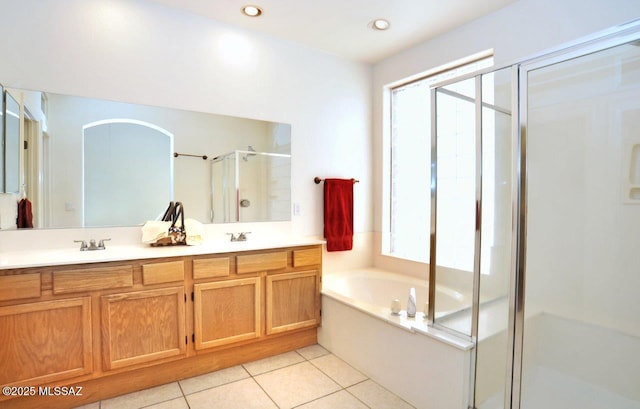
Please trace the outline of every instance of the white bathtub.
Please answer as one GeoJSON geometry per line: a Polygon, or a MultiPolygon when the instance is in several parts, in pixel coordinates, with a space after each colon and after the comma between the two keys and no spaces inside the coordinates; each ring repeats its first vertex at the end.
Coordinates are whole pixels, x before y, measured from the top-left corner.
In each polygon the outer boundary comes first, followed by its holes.
{"type": "MultiPolygon", "coordinates": [[[[318,333],[319,343],[350,364],[419,409],[466,409],[468,400],[469,372],[472,343],[446,332],[429,327],[424,317],[424,304],[427,300],[428,282],[421,280],[372,268],[368,268],[340,273],[324,273],[322,287],[322,324],[318,333]],[[418,313],[415,318],[407,318],[405,309],[410,287],[416,287],[418,313]],[[400,315],[391,315],[390,304],[394,298],[400,299],[404,310],[400,315]]],[[[453,310],[459,309],[465,297],[447,289],[438,289],[438,303],[445,298],[453,310]]]]}
{"type": "MultiPolygon", "coordinates": [[[[427,309],[428,291],[428,280],[412,277],[371,268],[338,273],[330,273],[323,276],[323,292],[327,295],[349,303],[353,303],[364,308],[371,308],[375,310],[382,310],[386,313],[390,313],[390,304],[393,299],[399,299],[402,305],[404,315],[410,288],[416,288],[417,308],[423,319],[427,309]]],[[[438,300],[438,317],[463,309],[469,305],[468,297],[452,289],[438,287],[436,296],[438,300]]]]}

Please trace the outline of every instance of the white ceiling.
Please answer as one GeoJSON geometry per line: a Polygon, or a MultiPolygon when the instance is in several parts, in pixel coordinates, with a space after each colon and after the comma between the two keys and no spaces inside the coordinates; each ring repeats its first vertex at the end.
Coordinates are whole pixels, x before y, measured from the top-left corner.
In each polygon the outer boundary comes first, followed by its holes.
{"type": "Polygon", "coordinates": [[[225,23],[302,44],[353,60],[374,63],[397,52],[446,32],[512,3],[517,0],[236,0],[151,0],[161,4],[193,13],[225,23]],[[250,18],[241,13],[241,7],[248,4],[257,5],[263,9],[263,15],[258,18],[250,18]],[[390,30],[382,32],[371,29],[370,22],[377,18],[384,18],[391,22],[390,30]]]}

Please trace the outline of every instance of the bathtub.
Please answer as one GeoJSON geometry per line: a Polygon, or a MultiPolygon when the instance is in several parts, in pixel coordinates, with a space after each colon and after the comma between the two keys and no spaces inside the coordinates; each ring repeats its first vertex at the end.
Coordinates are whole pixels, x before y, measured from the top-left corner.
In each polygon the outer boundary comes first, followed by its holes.
{"type": "MultiPolygon", "coordinates": [[[[383,315],[388,315],[390,311],[390,304],[393,299],[398,299],[405,309],[408,298],[410,288],[416,288],[416,304],[420,316],[424,320],[428,306],[428,280],[393,273],[371,268],[346,272],[326,274],[323,278],[323,293],[366,310],[382,311],[383,315]]],[[[468,297],[457,291],[447,288],[438,287],[436,293],[439,309],[436,318],[464,309],[469,305],[468,297]]],[[[406,317],[406,309],[400,314],[406,317]]]]}
{"type": "MultiPolygon", "coordinates": [[[[372,268],[344,272],[323,274],[322,285],[322,323],[318,333],[318,342],[345,361],[417,408],[434,409],[467,409],[471,350],[474,346],[470,341],[428,326],[424,312],[428,291],[428,281],[372,268]],[[415,318],[407,317],[405,309],[410,287],[416,288],[417,307],[418,311],[415,318]],[[391,314],[390,303],[395,297],[401,301],[403,310],[399,315],[391,314]]],[[[449,289],[438,287],[438,304],[446,302],[448,310],[455,311],[464,305],[465,296],[449,289]]]]}

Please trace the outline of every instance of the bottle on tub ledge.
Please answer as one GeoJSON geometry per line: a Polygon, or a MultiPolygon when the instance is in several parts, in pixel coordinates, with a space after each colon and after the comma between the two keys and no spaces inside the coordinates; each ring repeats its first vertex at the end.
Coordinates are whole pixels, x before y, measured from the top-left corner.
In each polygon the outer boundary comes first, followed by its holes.
{"type": "Polygon", "coordinates": [[[407,316],[410,318],[414,318],[416,315],[416,293],[415,288],[411,287],[409,295],[407,305],[407,316]]]}

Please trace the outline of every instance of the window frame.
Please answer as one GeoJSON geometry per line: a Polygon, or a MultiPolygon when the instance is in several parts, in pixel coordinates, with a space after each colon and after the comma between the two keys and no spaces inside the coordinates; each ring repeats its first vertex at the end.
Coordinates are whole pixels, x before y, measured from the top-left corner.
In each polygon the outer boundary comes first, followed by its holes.
{"type": "MultiPolygon", "coordinates": [[[[420,82],[428,81],[428,86],[468,74],[494,65],[494,53],[492,48],[451,62],[421,73],[407,77],[401,80],[383,86],[383,101],[382,106],[383,114],[382,123],[383,127],[382,150],[382,212],[381,255],[397,259],[428,264],[430,249],[428,241],[420,248],[424,248],[424,257],[413,257],[401,256],[393,247],[392,229],[394,224],[393,217],[393,156],[394,120],[393,116],[394,108],[394,92],[402,88],[413,86],[420,82]],[[486,64],[479,67],[480,64],[486,64]]],[[[430,217],[430,201],[427,201],[426,206],[428,213],[427,237],[429,237],[430,217]]],[[[430,147],[431,129],[429,129],[427,135],[430,147]]],[[[431,157],[427,153],[426,162],[430,165],[431,157]]],[[[430,99],[428,91],[426,97],[430,99]]]]}

